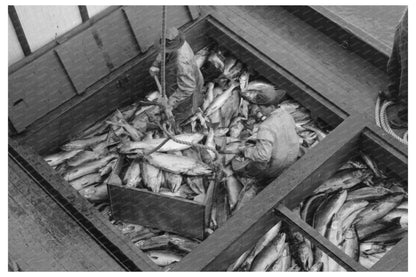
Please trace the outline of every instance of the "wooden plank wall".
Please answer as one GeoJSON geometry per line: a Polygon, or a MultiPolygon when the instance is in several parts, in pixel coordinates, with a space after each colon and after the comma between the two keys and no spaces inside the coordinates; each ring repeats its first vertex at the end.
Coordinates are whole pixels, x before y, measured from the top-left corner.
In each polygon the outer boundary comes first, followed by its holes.
{"type": "Polygon", "coordinates": [[[16,33],[14,29],[11,21],[9,16],[8,21],[8,64],[9,66],[14,63],[23,58],[24,58],[24,54],[22,48],[19,43],[16,33]]]}
{"type": "MultiPolygon", "coordinates": [[[[155,6],[149,7],[131,6],[116,8],[103,18],[86,22],[80,27],[87,26],[80,32],[70,33],[57,38],[52,42],[38,50],[44,53],[32,61],[31,55],[19,62],[19,67],[13,67],[13,71],[9,75],[9,119],[17,133],[24,131],[27,127],[64,103],[80,94],[86,93],[89,88],[115,71],[131,59],[146,55],[139,47],[141,40],[158,36],[161,28],[143,29],[137,20],[131,20],[125,14],[131,14],[138,18],[146,16],[146,26],[161,26],[161,6],[155,6]]],[[[168,6],[168,21],[171,26],[181,27],[192,20],[191,14],[185,6],[168,6]]],[[[95,13],[104,7],[89,8],[95,13]]],[[[18,14],[29,10],[19,7],[18,14]]],[[[30,47],[39,45],[29,40],[30,47]]],[[[23,19],[22,25],[26,26],[30,23],[23,19]]],[[[65,30],[70,25],[65,25],[65,30]]],[[[31,25],[37,25],[33,21],[31,25]]]]}

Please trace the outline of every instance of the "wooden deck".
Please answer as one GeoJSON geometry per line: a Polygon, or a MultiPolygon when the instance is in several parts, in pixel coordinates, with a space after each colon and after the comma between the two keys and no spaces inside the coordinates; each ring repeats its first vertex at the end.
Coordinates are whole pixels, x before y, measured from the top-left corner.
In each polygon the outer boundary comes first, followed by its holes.
{"type": "Polygon", "coordinates": [[[37,185],[29,177],[14,161],[9,158],[9,180],[8,191],[9,217],[8,232],[9,258],[18,264],[21,271],[123,271],[122,267],[112,258],[72,219],[37,185]]]}

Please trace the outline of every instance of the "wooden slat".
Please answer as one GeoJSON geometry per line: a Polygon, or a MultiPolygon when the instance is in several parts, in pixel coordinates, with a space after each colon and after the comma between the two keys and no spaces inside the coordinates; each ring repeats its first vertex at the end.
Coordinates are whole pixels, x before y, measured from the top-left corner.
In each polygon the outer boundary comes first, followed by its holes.
{"type": "Polygon", "coordinates": [[[407,235],[395,245],[393,249],[388,252],[369,270],[374,271],[408,271],[408,235],[407,235]]]}
{"type": "Polygon", "coordinates": [[[326,142],[323,142],[312,148],[299,160],[286,170],[254,198],[249,205],[243,207],[225,223],[223,227],[217,230],[188,255],[178,264],[174,268],[175,271],[197,271],[224,270],[255,242],[253,242],[268,230],[272,226],[273,222],[271,215],[275,206],[300,185],[311,175],[318,180],[322,172],[316,172],[328,159],[336,154],[342,146],[346,145],[352,140],[356,139],[364,128],[366,124],[360,116],[354,116],[347,119],[326,137],[326,142]]]}
{"type": "Polygon", "coordinates": [[[289,210],[286,206],[281,204],[277,206],[276,211],[277,216],[288,223],[296,229],[298,230],[305,236],[312,241],[313,244],[324,252],[333,259],[340,265],[349,271],[367,271],[367,269],[349,256],[345,254],[342,250],[337,247],[331,242],[325,238],[317,231],[305,222],[298,216],[293,212],[289,210]]]}
{"type": "Polygon", "coordinates": [[[187,6],[187,7],[192,19],[193,20],[197,19],[200,15],[200,11],[199,6],[187,6]]]}
{"type": "Polygon", "coordinates": [[[92,204],[82,197],[65,181],[41,158],[32,150],[16,143],[14,140],[9,138],[9,152],[13,156],[17,158],[34,180],[39,180],[39,184],[46,193],[65,211],[95,240],[118,262],[128,270],[154,271],[160,269],[150,259],[150,258],[135,246],[126,238],[106,219],[94,208],[92,204]]]}
{"type": "Polygon", "coordinates": [[[199,239],[204,239],[204,219],[205,205],[192,201],[163,195],[139,189],[123,187],[108,184],[108,188],[112,213],[114,219],[130,223],[153,227],[162,230],[177,233],[184,236],[199,239]]]}
{"type": "Polygon", "coordinates": [[[85,22],[89,20],[89,17],[87,7],[84,5],[80,5],[78,6],[80,14],[82,21],[83,22],[85,22]]]}
{"type": "Polygon", "coordinates": [[[31,50],[29,45],[25,34],[18,16],[15,7],[11,5],[8,6],[8,11],[9,17],[11,21],[15,31],[21,47],[25,56],[27,56],[31,54],[31,50]]]}
{"type": "Polygon", "coordinates": [[[9,197],[9,214],[9,253],[17,263],[22,271],[60,271],[64,270],[73,271],[123,271],[124,269],[110,256],[75,222],[10,158],[8,162],[9,174],[9,187],[8,191],[9,197]]]}

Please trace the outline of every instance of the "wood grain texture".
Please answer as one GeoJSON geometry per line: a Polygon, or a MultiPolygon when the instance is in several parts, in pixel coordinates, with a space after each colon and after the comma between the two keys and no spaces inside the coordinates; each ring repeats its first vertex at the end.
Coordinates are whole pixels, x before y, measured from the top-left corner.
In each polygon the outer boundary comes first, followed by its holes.
{"type": "Polygon", "coordinates": [[[109,196],[111,205],[112,214],[115,219],[130,223],[153,227],[162,230],[177,233],[186,237],[203,239],[205,226],[204,218],[205,209],[205,205],[192,201],[163,195],[139,189],[122,187],[114,185],[108,185],[109,196]]]}
{"type": "Polygon", "coordinates": [[[22,271],[123,271],[124,269],[117,263],[75,222],[38,186],[28,176],[14,161],[9,158],[9,186],[8,190],[9,196],[9,254],[18,265],[22,271]]]}
{"type": "Polygon", "coordinates": [[[407,235],[395,245],[393,249],[388,252],[371,268],[371,271],[408,271],[408,235],[407,235]]]}
{"type": "Polygon", "coordinates": [[[40,180],[38,184],[41,185],[45,192],[60,205],[60,207],[64,210],[93,238],[116,260],[128,270],[154,271],[160,269],[150,259],[126,238],[105,218],[94,208],[92,204],[82,197],[65,181],[53,170],[48,166],[46,162],[35,153],[32,149],[22,146],[9,138],[9,152],[12,151],[13,155],[17,156],[26,167],[36,180],[40,180]]]}

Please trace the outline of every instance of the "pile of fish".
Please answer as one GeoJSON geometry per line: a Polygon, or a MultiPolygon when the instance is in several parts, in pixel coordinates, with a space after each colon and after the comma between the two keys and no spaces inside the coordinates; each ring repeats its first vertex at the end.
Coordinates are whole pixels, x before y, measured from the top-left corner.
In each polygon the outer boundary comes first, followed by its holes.
{"type": "MultiPolygon", "coordinates": [[[[294,211],[299,214],[300,218],[312,226],[321,234],[351,257],[369,269],[378,261],[401,239],[408,233],[408,207],[407,192],[404,186],[396,180],[386,176],[367,155],[361,153],[361,160],[350,161],[345,164],[331,177],[319,186],[310,197],[306,199],[294,211]]],[[[279,234],[281,223],[278,223],[263,236],[252,249],[247,251],[229,267],[229,270],[248,271],[346,271],[343,267],[318,248],[313,246],[310,241],[298,232],[289,230],[279,234]]]]}
{"type": "MultiPolygon", "coordinates": [[[[61,174],[66,181],[84,197],[90,201],[104,206],[108,204],[107,183],[115,183],[125,187],[142,189],[161,194],[203,203],[212,200],[211,218],[206,231],[208,235],[223,224],[232,214],[243,206],[259,192],[254,179],[238,176],[233,171],[230,164],[233,158],[245,159],[231,153],[249,141],[255,139],[259,124],[265,119],[257,105],[251,104],[251,100],[266,91],[275,92],[276,88],[254,72],[250,72],[246,66],[231,55],[224,55],[224,51],[205,48],[196,54],[195,58],[207,81],[204,88],[204,101],[201,109],[180,128],[181,132],[175,135],[170,129],[161,129],[163,112],[160,106],[138,101],[126,107],[117,110],[80,133],[61,147],[61,152],[44,157],[48,164],[61,174]],[[169,136],[173,136],[175,140],[170,140],[153,152],[169,136]],[[205,149],[193,147],[194,144],[205,145],[205,149]],[[218,190],[210,191],[214,181],[218,190]],[[218,178],[218,168],[222,169],[221,178],[218,178]],[[124,165],[118,168],[122,160],[124,165]]],[[[313,121],[308,110],[295,101],[286,97],[276,108],[284,109],[293,116],[302,148],[299,157],[325,137],[329,130],[321,122],[313,121]]],[[[152,237],[168,242],[169,248],[174,242],[160,231],[151,232],[145,227],[134,227],[135,232],[147,232],[142,240],[147,250],[151,249],[152,237]]],[[[156,91],[147,95],[145,100],[157,102],[161,94],[156,91]]]]}

